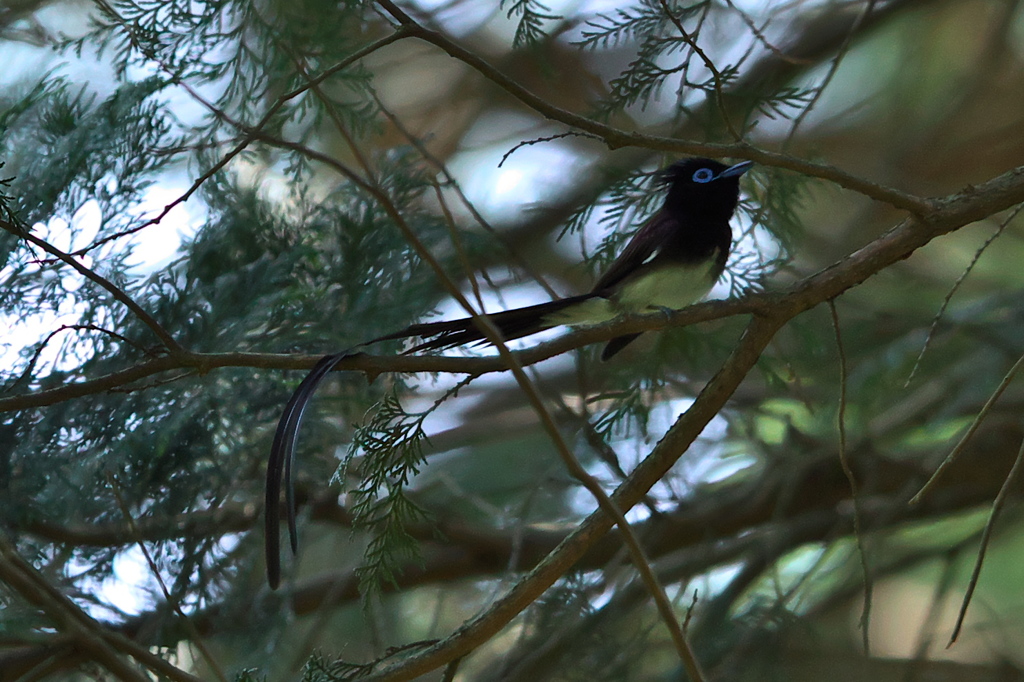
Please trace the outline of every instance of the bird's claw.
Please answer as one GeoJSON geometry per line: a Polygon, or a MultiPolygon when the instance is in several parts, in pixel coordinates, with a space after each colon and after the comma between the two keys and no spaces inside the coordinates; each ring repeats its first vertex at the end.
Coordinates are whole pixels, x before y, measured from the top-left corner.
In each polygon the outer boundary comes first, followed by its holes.
{"type": "Polygon", "coordinates": [[[657,305],[655,306],[651,306],[652,310],[660,313],[665,316],[666,320],[669,320],[678,310],[665,306],[657,305]]]}

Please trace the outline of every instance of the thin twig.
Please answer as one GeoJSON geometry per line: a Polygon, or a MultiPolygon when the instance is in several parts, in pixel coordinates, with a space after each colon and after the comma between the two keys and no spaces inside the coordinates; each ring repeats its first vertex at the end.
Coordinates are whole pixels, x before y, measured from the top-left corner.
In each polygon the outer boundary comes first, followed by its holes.
{"type": "Polygon", "coordinates": [[[763,46],[781,60],[787,63],[795,65],[811,66],[815,63],[813,60],[793,57],[788,55],[775,45],[768,41],[763,31],[768,25],[759,29],[751,17],[736,5],[733,0],[725,0],[728,7],[737,13],[753,34],[763,46]]]}
{"type": "Polygon", "coordinates": [[[948,594],[958,573],[960,548],[953,548],[946,552],[944,564],[939,579],[935,582],[934,589],[927,613],[921,622],[916,646],[913,658],[915,664],[926,662],[933,642],[936,626],[941,620],[942,613],[946,604],[948,594]]]}
{"type": "Polygon", "coordinates": [[[63,325],[49,333],[39,344],[29,361],[24,371],[7,387],[1,391],[5,393],[10,391],[31,375],[39,359],[51,340],[61,332],[70,330],[83,331],[96,331],[110,336],[122,342],[132,346],[151,357],[155,356],[152,352],[124,336],[118,333],[93,324],[71,324],[63,325]]]}
{"type": "MultiPolygon", "coordinates": [[[[435,167],[442,175],[447,185],[453,188],[461,203],[470,213],[476,223],[495,238],[504,248],[518,268],[541,286],[553,298],[559,296],[556,292],[540,273],[536,271],[504,234],[496,229],[484,217],[469,199],[456,179],[442,160],[430,152],[426,145],[410,131],[398,117],[386,107],[374,91],[372,94],[379,110],[424,159],[435,167]]],[[[485,271],[482,276],[490,283],[485,271]]]]}
{"type": "Polygon", "coordinates": [[[142,553],[152,575],[158,583],[167,604],[171,606],[189,633],[190,639],[198,649],[201,655],[209,667],[220,682],[228,682],[221,667],[207,647],[202,636],[189,616],[182,611],[179,599],[168,589],[157,565],[140,534],[130,510],[121,493],[120,486],[116,478],[108,471],[107,479],[122,515],[135,542],[142,553]]]}
{"type": "Polygon", "coordinates": [[[828,71],[809,102],[800,112],[794,121],[783,145],[784,150],[796,134],[797,130],[820,99],[825,89],[829,85],[848,51],[854,35],[865,20],[869,17],[875,6],[876,0],[868,0],[863,11],[857,16],[843,40],[836,56],[833,60],[828,71]]]}
{"type": "Polygon", "coordinates": [[[453,682],[454,678],[463,659],[459,658],[454,660],[446,666],[441,682],[453,682]]]}
{"type": "Polygon", "coordinates": [[[716,103],[723,121],[728,131],[735,141],[740,141],[743,137],[734,127],[731,121],[724,101],[723,88],[724,79],[717,67],[707,54],[700,48],[694,36],[687,32],[680,21],[673,13],[666,0],[659,0],[663,10],[680,34],[683,39],[703,62],[705,66],[712,74],[716,103]]]}
{"type": "Polygon", "coordinates": [[[71,255],[60,250],[30,232],[24,227],[5,220],[0,220],[0,228],[31,243],[71,267],[87,279],[95,283],[107,291],[118,301],[124,305],[142,321],[161,341],[171,355],[181,355],[186,351],[158,322],[123,290],[108,279],[87,267],[71,255]]]}
{"type": "Polygon", "coordinates": [[[1024,464],[1024,439],[1012,467],[992,504],[991,510],[982,535],[980,545],[970,580],[952,633],[946,648],[951,647],[960,634],[966,615],[966,613],[978,583],[981,570],[995,523],[1004,505],[1011,488],[1024,464]]]}
{"type": "Polygon", "coordinates": [[[996,231],[988,237],[975,253],[971,261],[957,279],[944,298],[942,304],[933,318],[924,342],[910,373],[903,387],[908,387],[915,376],[925,355],[935,335],[938,326],[951,300],[969,274],[971,273],[985,251],[1005,230],[1007,226],[1024,208],[1024,204],[1020,204],[1005,220],[1001,221],[996,231]]]}
{"type": "Polygon", "coordinates": [[[462,240],[459,235],[457,225],[444,197],[440,185],[434,181],[433,185],[438,203],[440,207],[452,242],[466,278],[469,282],[478,306],[480,310],[484,310],[484,303],[477,276],[476,270],[472,265],[465,250],[462,240]]]}
{"type": "Polygon", "coordinates": [[[497,166],[499,168],[517,151],[522,148],[569,137],[581,137],[601,141],[601,138],[589,133],[576,131],[570,131],[534,138],[519,142],[503,154],[497,166]]]}
{"type": "Polygon", "coordinates": [[[1024,355],[1021,355],[1005,375],[996,389],[990,396],[979,412],[966,432],[924,485],[909,501],[910,505],[918,504],[929,491],[934,487],[941,476],[957,459],[989,413],[998,399],[1008,387],[1018,372],[1024,364],[1024,355]]]}
{"type": "Polygon", "coordinates": [[[80,256],[109,242],[135,233],[159,223],[177,206],[188,200],[205,182],[222,169],[234,158],[248,147],[257,137],[256,132],[262,130],[283,106],[308,90],[313,89],[333,75],[378,50],[410,35],[407,29],[400,26],[392,33],[361,48],[315,77],[307,77],[307,83],[279,96],[255,125],[250,128],[228,116],[224,111],[207,100],[179,76],[176,71],[166,64],[155,54],[143,47],[143,43],[135,35],[131,27],[106,0],[97,0],[104,9],[126,32],[136,47],[170,76],[172,82],[185,89],[188,94],[216,117],[242,131],[241,139],[230,151],[192,183],[184,193],[166,205],[159,214],[141,224],[107,236],[71,254],[80,256]]]}
{"type": "Polygon", "coordinates": [[[376,0],[378,4],[414,37],[434,45],[449,55],[470,67],[528,107],[547,118],[595,135],[603,140],[608,148],[615,149],[629,146],[702,156],[727,156],[748,159],[761,164],[772,165],[833,182],[838,185],[916,215],[924,215],[932,212],[935,208],[931,201],[893,188],[874,183],[826,164],[815,163],[741,142],[729,144],[715,144],[648,135],[619,129],[560,108],[528,90],[504,74],[477,54],[463,47],[441,33],[419,24],[391,0],[376,0]]]}
{"type": "Polygon", "coordinates": [[[873,581],[867,557],[862,519],[861,503],[858,484],[848,456],[846,426],[847,388],[848,372],[846,355],[843,343],[839,319],[834,299],[830,299],[828,303],[835,335],[840,368],[839,391],[839,404],[837,418],[839,437],[839,457],[841,466],[850,486],[853,509],[853,525],[864,582],[864,593],[862,613],[859,625],[861,630],[863,647],[865,656],[870,656],[869,630],[873,591],[873,581]]]}
{"type": "Polygon", "coordinates": [[[688,632],[693,613],[698,603],[698,590],[694,589],[690,605],[687,609],[686,612],[682,627],[684,633],[688,632]]]}
{"type": "Polygon", "coordinates": [[[342,121],[336,109],[320,88],[319,82],[315,83],[298,57],[292,56],[293,62],[297,71],[306,79],[311,90],[324,107],[339,134],[343,139],[364,172],[368,180],[374,181],[375,173],[373,168],[352,135],[342,121]]]}
{"type": "Polygon", "coordinates": [[[116,633],[108,631],[50,583],[37,569],[21,557],[14,546],[4,535],[0,534],[0,579],[12,589],[18,591],[26,601],[39,607],[64,631],[78,642],[80,651],[99,663],[120,679],[130,682],[147,682],[149,678],[123,659],[121,655],[127,655],[167,678],[179,682],[201,682],[198,678],[175,667],[147,649],[116,633]]]}

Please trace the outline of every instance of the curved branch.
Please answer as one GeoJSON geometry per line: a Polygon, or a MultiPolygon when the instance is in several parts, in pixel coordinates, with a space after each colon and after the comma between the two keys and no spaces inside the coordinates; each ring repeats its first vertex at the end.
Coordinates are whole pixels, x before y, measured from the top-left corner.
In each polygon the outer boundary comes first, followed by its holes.
{"type": "Polygon", "coordinates": [[[766,150],[741,142],[729,144],[706,143],[625,131],[566,110],[554,105],[520,85],[473,52],[459,45],[440,32],[422,26],[390,0],[377,0],[378,4],[396,19],[409,35],[434,45],[452,57],[466,64],[521,102],[546,118],[564,124],[602,139],[608,148],[637,147],[701,156],[728,156],[752,160],[762,164],[775,166],[830,181],[840,186],[917,215],[928,213],[933,207],[932,203],[921,197],[869,181],[826,164],[821,164],[766,150]]]}
{"type": "Polygon", "coordinates": [[[125,306],[149,328],[164,345],[169,353],[173,355],[184,351],[183,347],[144,309],[124,291],[109,280],[86,266],[70,255],[58,249],[21,226],[6,220],[0,220],[0,227],[15,236],[31,243],[57,259],[70,266],[85,278],[95,283],[110,293],[114,298],[125,306]]]}

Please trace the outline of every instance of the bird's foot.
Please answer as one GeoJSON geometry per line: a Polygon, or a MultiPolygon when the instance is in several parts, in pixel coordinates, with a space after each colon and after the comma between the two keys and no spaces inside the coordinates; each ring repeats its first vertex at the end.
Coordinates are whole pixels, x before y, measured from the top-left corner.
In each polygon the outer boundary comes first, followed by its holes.
{"type": "Polygon", "coordinates": [[[657,306],[651,306],[652,311],[660,312],[667,319],[671,319],[671,316],[675,314],[678,310],[665,306],[655,305],[657,306]]]}

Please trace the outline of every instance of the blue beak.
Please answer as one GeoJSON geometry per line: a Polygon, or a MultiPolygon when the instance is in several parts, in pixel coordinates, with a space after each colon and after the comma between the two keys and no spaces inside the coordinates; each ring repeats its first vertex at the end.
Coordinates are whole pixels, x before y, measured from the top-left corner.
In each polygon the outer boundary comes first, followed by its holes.
{"type": "Polygon", "coordinates": [[[719,174],[716,179],[723,178],[736,177],[742,175],[754,165],[752,161],[743,161],[732,166],[726,169],[719,174]]]}

